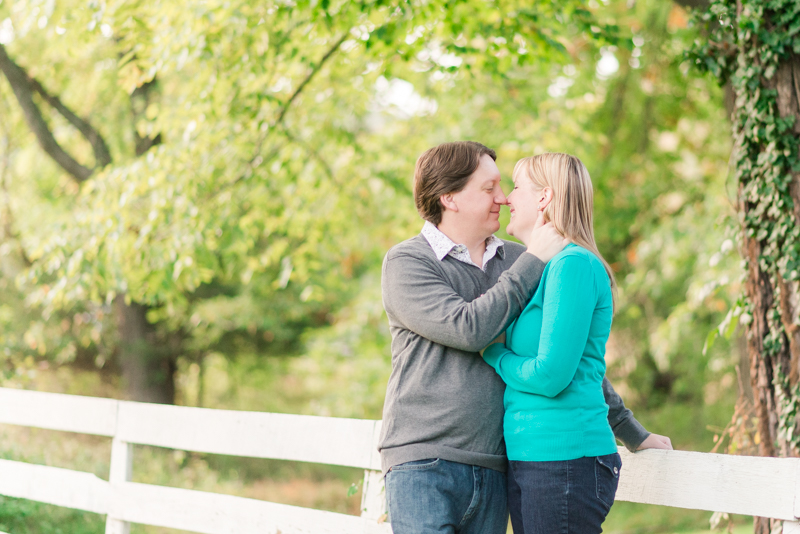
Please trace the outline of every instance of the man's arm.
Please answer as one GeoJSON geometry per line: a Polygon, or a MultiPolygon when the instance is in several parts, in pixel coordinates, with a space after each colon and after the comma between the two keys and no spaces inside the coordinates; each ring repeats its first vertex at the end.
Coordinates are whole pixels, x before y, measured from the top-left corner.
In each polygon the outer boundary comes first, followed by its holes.
{"type": "Polygon", "coordinates": [[[616,438],[623,442],[626,448],[632,452],[636,451],[645,441],[651,434],[634,418],[633,413],[630,409],[626,408],[622,399],[616,392],[608,379],[604,377],[602,385],[603,394],[606,402],[609,407],[608,416],[608,420],[612,430],[616,438]]]}
{"type": "Polygon", "coordinates": [[[553,262],[550,267],[548,284],[543,295],[542,317],[538,343],[530,343],[527,337],[535,334],[529,326],[518,323],[515,333],[515,347],[517,354],[501,344],[492,344],[483,353],[484,360],[492,366],[508,385],[519,391],[553,398],[567,388],[573,379],[580,363],[590,330],[594,308],[594,299],[590,298],[593,290],[593,275],[590,263],[584,258],[568,256],[553,262]]]}
{"type": "Polygon", "coordinates": [[[384,261],[382,279],[384,305],[388,313],[410,331],[437,343],[465,351],[476,352],[484,348],[519,315],[538,286],[545,264],[532,254],[523,253],[509,270],[501,275],[497,283],[484,294],[470,302],[465,301],[450,285],[439,268],[427,260],[400,253],[395,255],[389,254],[384,261]]]}
{"type": "Polygon", "coordinates": [[[632,452],[645,449],[655,449],[674,450],[669,437],[648,432],[634,417],[632,411],[626,408],[620,396],[616,393],[608,379],[604,377],[603,384],[603,391],[606,402],[609,407],[608,420],[616,438],[622,441],[626,448],[632,452]]]}

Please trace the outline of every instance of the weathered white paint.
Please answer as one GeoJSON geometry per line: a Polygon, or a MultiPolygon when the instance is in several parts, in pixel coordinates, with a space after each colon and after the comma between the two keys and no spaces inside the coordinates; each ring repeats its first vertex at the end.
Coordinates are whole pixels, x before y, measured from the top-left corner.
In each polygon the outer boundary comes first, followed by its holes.
{"type": "MultiPolygon", "coordinates": [[[[385,521],[387,512],[384,479],[381,471],[366,469],[362,489],[362,501],[361,505],[362,517],[380,521],[385,521]]],[[[380,470],[380,456],[378,452],[378,444],[383,421],[374,421],[371,441],[372,457],[370,461],[370,465],[377,465],[380,470]]]]}
{"type": "Polygon", "coordinates": [[[130,522],[187,530],[203,534],[361,534],[392,534],[389,526],[366,518],[266,502],[257,500],[176,488],[130,483],[112,486],[111,513],[130,522]]]}
{"type": "Polygon", "coordinates": [[[795,520],[795,495],[800,459],[751,457],[681,451],[646,450],[632,454],[621,448],[623,467],[616,499],[622,501],[664,505],[683,508],[751,515],[787,520],[795,520]]]}
{"type": "Polygon", "coordinates": [[[0,388],[0,423],[105,436],[113,436],[116,432],[117,400],[109,399],[59,394],[4,388],[0,388]]]}
{"type": "MultiPolygon", "coordinates": [[[[133,458],[133,444],[122,441],[118,438],[114,438],[112,442],[109,481],[112,485],[118,485],[132,480],[133,458]]],[[[107,515],[105,534],[129,534],[130,530],[130,523],[112,514],[107,515]]]]}
{"type": "Polygon", "coordinates": [[[361,517],[377,520],[384,520],[386,512],[386,505],[384,479],[381,471],[366,470],[362,488],[361,517]]]}
{"type": "MultiPolygon", "coordinates": [[[[202,409],[127,402],[0,388],[0,422],[113,437],[109,483],[91,474],[0,459],[0,494],[109,515],[106,534],[127,534],[130,522],[175,528],[201,533],[360,533],[391,534],[389,525],[377,522],[385,514],[385,498],[377,445],[382,422],[361,420],[202,409]],[[365,468],[361,518],[224,495],[131,483],[133,443],[210,453],[305,461],[365,468]]],[[[624,460],[617,500],[785,519],[783,534],[800,534],[800,459],[747,457],[677,451],[644,451],[632,454],[620,448],[624,460]]]]}
{"type": "Polygon", "coordinates": [[[794,504],[794,511],[793,513],[795,517],[800,518],[800,466],[797,470],[797,475],[796,477],[794,495],[795,495],[794,504]]]}
{"type": "Polygon", "coordinates": [[[372,440],[374,421],[353,419],[208,409],[129,402],[120,402],[117,438],[127,442],[208,453],[311,462],[379,470],[379,461],[373,460],[372,440]]]}
{"type": "Polygon", "coordinates": [[[10,497],[21,498],[101,514],[105,513],[108,508],[108,483],[93,474],[52,467],[0,459],[0,494],[10,497]]]}

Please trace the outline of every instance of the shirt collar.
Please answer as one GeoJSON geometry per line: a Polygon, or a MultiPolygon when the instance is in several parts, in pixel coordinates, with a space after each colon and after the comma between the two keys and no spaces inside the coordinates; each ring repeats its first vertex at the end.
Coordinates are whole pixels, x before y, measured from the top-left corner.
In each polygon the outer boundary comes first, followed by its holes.
{"type": "MultiPolygon", "coordinates": [[[[459,260],[470,264],[474,264],[471,260],[466,246],[462,244],[458,244],[454,242],[446,235],[442,232],[430,221],[426,221],[421,232],[431,246],[438,260],[442,261],[446,256],[450,255],[459,260]]],[[[492,234],[486,241],[486,248],[483,265],[484,270],[489,260],[497,254],[504,259],[504,242],[492,234]]]]}

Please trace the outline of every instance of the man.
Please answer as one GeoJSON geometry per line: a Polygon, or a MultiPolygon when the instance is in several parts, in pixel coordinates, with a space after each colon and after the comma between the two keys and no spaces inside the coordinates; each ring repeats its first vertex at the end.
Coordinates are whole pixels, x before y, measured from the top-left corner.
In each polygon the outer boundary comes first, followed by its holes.
{"type": "MultiPolygon", "coordinates": [[[[506,499],[506,460],[502,429],[504,383],[478,354],[515,319],[535,292],[547,261],[567,244],[549,224],[535,228],[529,248],[496,238],[500,208],[506,203],[493,150],[473,141],[442,144],[425,152],[416,163],[414,188],[415,204],[425,223],[421,234],[392,248],[384,260],[382,280],[383,299],[392,335],[392,371],[387,389],[380,446],[390,518],[394,534],[458,533],[505,534],[508,518],[506,499]]],[[[668,438],[650,434],[637,422],[606,379],[603,385],[609,409],[609,422],[615,434],[631,450],[650,447],[671,448],[668,438]]]]}

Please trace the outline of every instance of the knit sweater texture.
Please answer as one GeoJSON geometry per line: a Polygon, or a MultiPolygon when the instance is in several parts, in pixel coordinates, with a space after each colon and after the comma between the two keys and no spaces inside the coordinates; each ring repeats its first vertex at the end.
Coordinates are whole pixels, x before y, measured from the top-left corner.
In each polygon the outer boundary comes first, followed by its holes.
{"type": "Polygon", "coordinates": [[[602,384],[606,369],[604,356],[612,322],[613,304],[609,278],[602,263],[592,252],[571,243],[547,264],[536,292],[521,314],[506,330],[506,344],[492,344],[484,353],[484,359],[494,368],[507,385],[504,397],[504,433],[508,458],[515,461],[558,461],[616,453],[616,443],[608,421],[608,407],[604,398],[602,384]]]}
{"type": "MultiPolygon", "coordinates": [[[[392,369],[387,389],[379,448],[384,473],[392,466],[415,460],[437,458],[504,471],[507,463],[503,432],[503,406],[504,382],[478,353],[511,324],[527,305],[537,288],[545,265],[518,244],[506,241],[483,270],[447,256],[440,261],[425,238],[418,235],[392,248],[384,259],[382,274],[382,295],[392,337],[392,369]]],[[[603,391],[610,409],[609,422],[615,433],[630,449],[638,446],[648,435],[605,380],[603,391]]]]}

